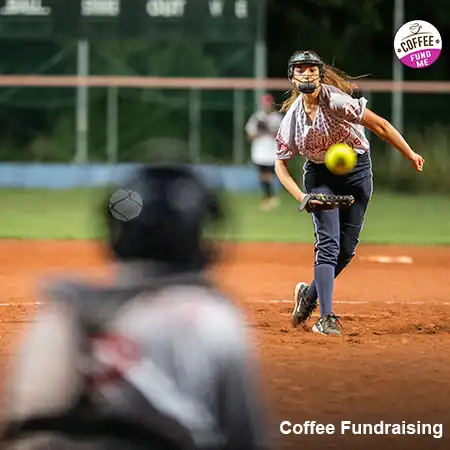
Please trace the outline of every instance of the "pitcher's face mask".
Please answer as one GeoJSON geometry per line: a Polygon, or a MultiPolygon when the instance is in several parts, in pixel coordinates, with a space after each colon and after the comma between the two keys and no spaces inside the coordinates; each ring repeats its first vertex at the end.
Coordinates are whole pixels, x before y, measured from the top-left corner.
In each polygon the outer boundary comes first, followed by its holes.
{"type": "Polygon", "coordinates": [[[321,80],[321,74],[320,70],[318,66],[308,65],[298,65],[294,67],[292,80],[291,80],[300,92],[307,94],[312,94],[317,88],[320,84],[321,80]]]}
{"type": "Polygon", "coordinates": [[[288,78],[296,87],[301,93],[310,94],[314,92],[323,80],[324,76],[323,71],[324,63],[318,55],[311,51],[297,51],[289,58],[288,65],[288,78]]]}

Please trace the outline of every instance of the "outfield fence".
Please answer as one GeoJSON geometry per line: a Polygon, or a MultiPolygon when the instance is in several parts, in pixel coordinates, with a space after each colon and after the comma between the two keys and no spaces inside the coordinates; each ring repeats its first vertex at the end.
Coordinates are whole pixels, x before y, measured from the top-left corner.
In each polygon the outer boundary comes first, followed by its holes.
{"type": "MultiPolygon", "coordinates": [[[[157,161],[163,156],[183,157],[194,164],[220,164],[243,165],[249,163],[250,145],[244,130],[247,119],[254,110],[256,100],[262,92],[271,92],[275,97],[277,105],[281,104],[291,84],[285,79],[229,78],[194,78],[123,76],[74,76],[0,75],[0,107],[4,116],[19,111],[17,118],[1,138],[0,160],[9,162],[104,163],[112,164],[157,161]],[[41,131],[41,122],[48,122],[45,133],[41,131]]],[[[358,84],[373,110],[390,120],[392,114],[392,96],[401,94],[403,100],[404,136],[419,148],[426,141],[426,148],[417,151],[434,151],[438,160],[443,152],[448,156],[448,141],[446,131],[450,118],[447,106],[450,96],[450,81],[406,81],[397,83],[389,80],[359,80],[358,84]]],[[[375,164],[388,164],[391,169],[401,160],[396,152],[386,148],[385,144],[368,133],[374,149],[375,164]]]]}

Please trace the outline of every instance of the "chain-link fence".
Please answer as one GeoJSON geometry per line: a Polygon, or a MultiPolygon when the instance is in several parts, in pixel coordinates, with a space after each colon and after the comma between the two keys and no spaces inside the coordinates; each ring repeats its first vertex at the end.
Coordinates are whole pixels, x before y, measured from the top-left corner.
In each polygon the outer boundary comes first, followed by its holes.
{"type": "MultiPolygon", "coordinates": [[[[25,79],[0,77],[1,84],[17,84],[17,86],[2,87],[0,91],[0,106],[3,121],[9,123],[1,137],[0,158],[4,161],[77,162],[153,162],[173,156],[195,163],[244,164],[249,162],[250,144],[245,135],[245,124],[253,110],[260,87],[254,78],[180,78],[92,76],[84,86],[76,77],[30,77],[25,79]],[[80,86],[85,95],[85,103],[80,102],[80,86]],[[79,145],[84,139],[86,146],[79,145]]],[[[410,168],[397,151],[368,131],[372,146],[373,165],[379,181],[397,189],[423,188],[424,184],[439,190],[448,190],[450,183],[447,179],[449,155],[448,116],[446,105],[450,95],[447,84],[413,83],[412,93],[405,84],[403,134],[414,150],[422,154],[426,160],[428,175],[412,178],[410,168]]],[[[371,109],[389,120],[391,115],[392,84],[375,82],[362,85],[371,109]]],[[[265,86],[275,97],[279,106],[289,86],[285,80],[267,80],[265,86]]]]}
{"type": "Polygon", "coordinates": [[[233,129],[233,103],[245,114],[243,107],[252,101],[252,95],[241,92],[189,89],[189,82],[185,89],[147,89],[117,86],[80,88],[75,83],[63,87],[58,79],[54,84],[36,85],[32,77],[43,76],[73,76],[85,73],[90,76],[153,77],[209,77],[216,78],[253,77],[255,70],[255,48],[253,44],[181,42],[107,41],[88,42],[66,42],[58,44],[54,42],[34,42],[28,54],[21,54],[22,44],[14,41],[8,46],[0,41],[0,50],[6,56],[0,64],[2,75],[0,93],[0,115],[4,132],[1,138],[0,157],[2,161],[108,161],[112,162],[149,160],[156,157],[162,141],[166,150],[185,154],[196,161],[200,158],[227,158],[231,148],[227,136],[233,129]],[[15,76],[31,76],[20,84],[15,76]],[[200,150],[208,147],[208,152],[200,150]]]}

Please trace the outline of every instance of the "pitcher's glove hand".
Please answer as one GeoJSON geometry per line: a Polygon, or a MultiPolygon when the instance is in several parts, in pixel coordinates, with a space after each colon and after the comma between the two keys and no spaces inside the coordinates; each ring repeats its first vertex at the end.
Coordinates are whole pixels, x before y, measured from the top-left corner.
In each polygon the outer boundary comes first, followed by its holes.
{"type": "Polygon", "coordinates": [[[330,210],[338,208],[347,208],[351,206],[354,202],[354,197],[350,195],[340,195],[317,193],[311,193],[306,195],[302,202],[300,204],[298,208],[300,212],[305,210],[309,213],[324,210],[330,210]]]}

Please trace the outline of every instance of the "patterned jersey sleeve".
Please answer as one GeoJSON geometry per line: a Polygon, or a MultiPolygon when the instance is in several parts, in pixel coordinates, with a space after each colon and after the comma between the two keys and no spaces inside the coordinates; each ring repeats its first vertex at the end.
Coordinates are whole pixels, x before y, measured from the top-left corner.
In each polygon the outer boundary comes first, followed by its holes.
{"type": "Polygon", "coordinates": [[[288,111],[281,122],[276,138],[277,142],[277,148],[276,159],[281,160],[287,160],[292,158],[297,155],[298,151],[296,150],[295,137],[297,122],[298,98],[288,111]]]}
{"type": "Polygon", "coordinates": [[[329,107],[334,114],[342,119],[352,123],[361,124],[367,104],[367,100],[363,97],[359,98],[355,98],[337,89],[331,89],[329,88],[324,90],[326,100],[329,102],[329,107]]]}

